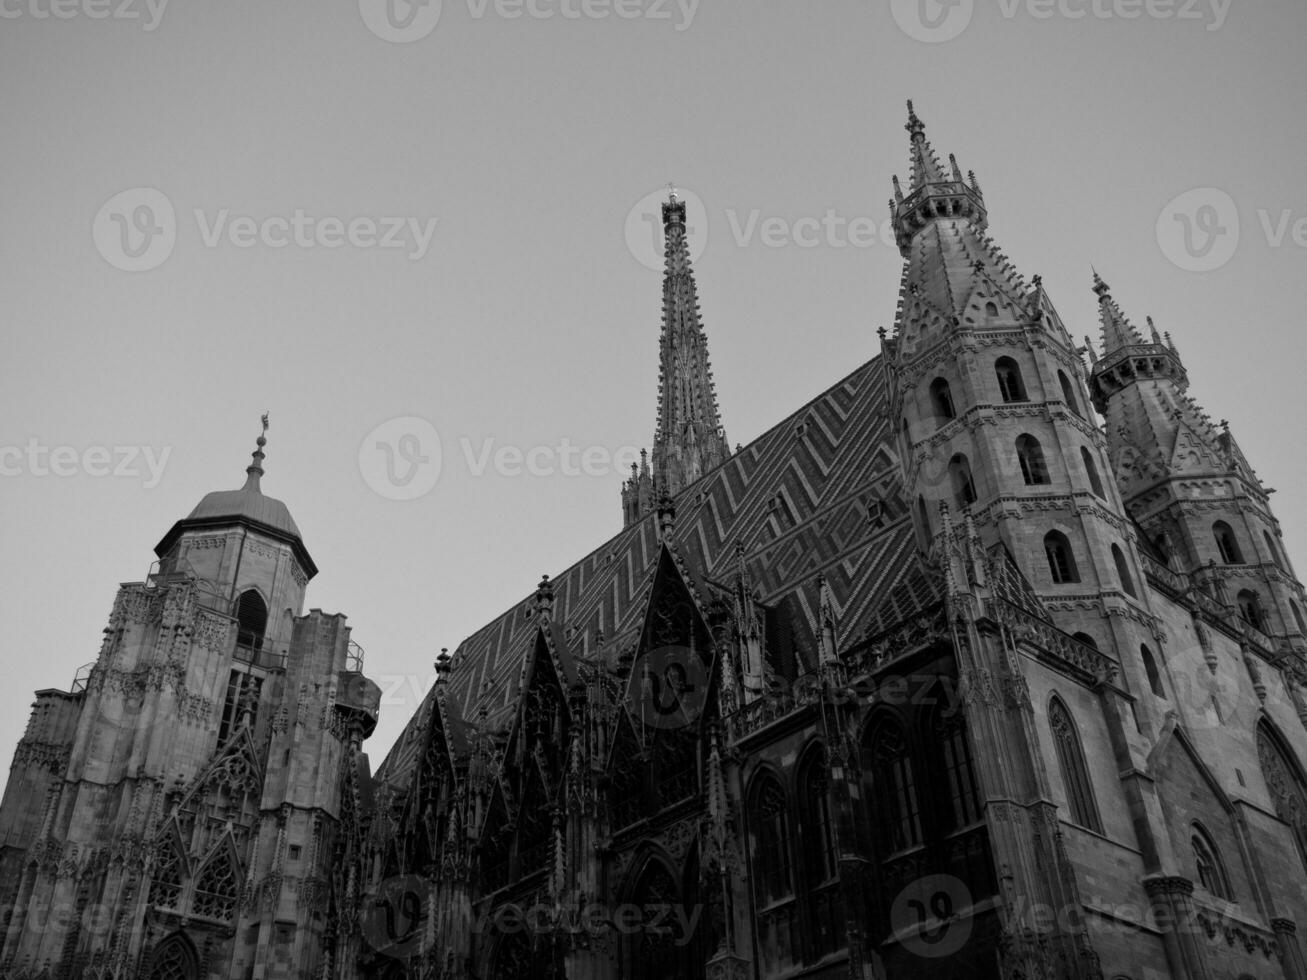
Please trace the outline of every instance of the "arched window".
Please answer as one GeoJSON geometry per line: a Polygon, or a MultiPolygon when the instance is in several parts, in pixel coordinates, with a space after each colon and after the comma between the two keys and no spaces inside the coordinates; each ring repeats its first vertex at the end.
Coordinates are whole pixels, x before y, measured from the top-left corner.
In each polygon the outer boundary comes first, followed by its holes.
{"type": "Polygon", "coordinates": [[[1101,825],[1079,735],[1071,715],[1061,700],[1055,697],[1049,704],[1049,721],[1064,786],[1070,818],[1074,823],[1101,834],[1101,825]]]}
{"type": "Polygon", "coordinates": [[[881,811],[880,828],[886,853],[895,852],[919,845],[922,841],[922,835],[919,800],[912,761],[904,731],[896,722],[886,720],[878,725],[872,736],[869,755],[875,798],[880,801],[881,811]]]}
{"type": "Polygon", "coordinates": [[[1049,475],[1042,448],[1036,438],[1028,434],[1023,434],[1016,441],[1016,449],[1021,472],[1026,485],[1044,485],[1050,482],[1049,475]]]}
{"type": "Polygon", "coordinates": [[[1241,618],[1250,625],[1259,630],[1266,631],[1265,615],[1259,598],[1255,592],[1246,589],[1240,591],[1237,596],[1237,600],[1241,618]]]}
{"type": "MultiPolygon", "coordinates": [[[[692,952],[691,937],[685,934],[675,914],[666,916],[661,928],[632,929],[624,942],[628,968],[622,975],[637,980],[663,980],[668,977],[687,976],[691,965],[686,962],[692,952]]],[[[642,872],[627,901],[647,914],[647,910],[657,910],[652,914],[661,914],[661,910],[675,910],[682,907],[682,894],[671,872],[660,860],[650,860],[642,872]]]]}
{"type": "Polygon", "coordinates": [[[819,747],[809,752],[799,777],[800,835],[805,860],[803,866],[808,878],[807,884],[809,932],[813,946],[811,959],[818,959],[843,947],[845,942],[844,915],[840,894],[830,775],[825,750],[819,747]]]}
{"type": "Polygon", "coordinates": [[[1071,411],[1077,415],[1083,417],[1075,391],[1074,387],[1070,379],[1063,371],[1059,370],[1058,375],[1064,401],[1071,411]]]}
{"type": "Polygon", "coordinates": [[[917,504],[918,513],[918,517],[924,540],[928,545],[933,534],[928,505],[923,497],[919,496],[917,504]]]}
{"type": "Polygon", "coordinates": [[[1295,621],[1299,634],[1307,635],[1307,623],[1301,610],[1297,603],[1289,599],[1289,605],[1295,621]]]}
{"type": "Polygon", "coordinates": [[[1026,391],[1019,366],[1011,357],[1003,357],[996,361],[995,368],[1000,394],[1003,402],[1008,403],[1027,401],[1026,391]]]}
{"type": "Polygon", "coordinates": [[[1147,645],[1141,645],[1140,650],[1146,674],[1152,694],[1160,698],[1166,698],[1165,691],[1154,655],[1147,645]]]}
{"type": "Polygon", "coordinates": [[[195,980],[198,976],[198,959],[190,941],[182,933],[175,933],[158,945],[150,956],[148,968],[145,976],[147,980],[195,980]]]}
{"type": "Polygon", "coordinates": [[[257,650],[262,648],[268,615],[267,606],[257,591],[250,589],[240,595],[237,607],[238,633],[238,645],[257,650]]]}
{"type": "Polygon", "coordinates": [[[971,470],[967,457],[960,453],[954,455],[949,463],[949,472],[955,498],[960,509],[964,509],[976,501],[977,495],[971,470]]]}
{"type": "Polygon", "coordinates": [[[1277,816],[1290,827],[1299,849],[1300,856],[1307,867],[1307,789],[1304,785],[1300,766],[1277,734],[1264,722],[1258,726],[1257,743],[1260,766],[1277,816]]]}
{"type": "Polygon", "coordinates": [[[1242,564],[1244,560],[1236,537],[1230,525],[1223,521],[1216,521],[1212,528],[1221,560],[1223,564],[1242,564]]]}
{"type": "Polygon", "coordinates": [[[931,402],[935,416],[942,420],[950,420],[956,417],[956,411],[948,381],[941,377],[934,380],[929,387],[931,402]]]}
{"type": "Polygon", "coordinates": [[[1082,446],[1081,450],[1082,462],[1088,478],[1092,492],[1101,498],[1106,498],[1103,484],[1092,456],[1088,449],[1082,446]]]}
{"type": "Polygon", "coordinates": [[[1218,850],[1201,824],[1195,823],[1192,828],[1191,846],[1193,850],[1199,882],[1209,893],[1218,898],[1228,901],[1233,901],[1233,893],[1228,876],[1221,861],[1218,850]]]}
{"type": "Polygon", "coordinates": [[[986,317],[991,319],[996,318],[999,314],[998,305],[991,301],[985,304],[985,313],[986,317]]]}
{"type": "Polygon", "coordinates": [[[943,712],[936,712],[932,720],[932,732],[934,743],[939,746],[942,756],[943,769],[950,805],[950,830],[961,829],[981,820],[981,808],[967,732],[961,712],[954,712],[946,717],[943,712]]]}
{"type": "Polygon", "coordinates": [[[1084,645],[1094,650],[1099,650],[1099,647],[1094,637],[1084,632],[1076,632],[1071,637],[1084,645]]]}
{"type": "Polygon", "coordinates": [[[1263,535],[1271,561],[1279,568],[1284,569],[1284,563],[1282,559],[1282,554],[1269,531],[1263,530],[1263,535]]]}
{"type": "Polygon", "coordinates": [[[1044,538],[1044,545],[1052,580],[1056,584],[1079,583],[1080,578],[1071,546],[1066,536],[1061,531],[1049,531],[1044,538]]]}
{"type": "MultiPolygon", "coordinates": [[[[799,937],[792,869],[790,858],[789,807],[785,792],[776,778],[767,772],[758,778],[749,796],[748,814],[755,899],[759,909],[758,940],[765,973],[777,972],[794,964],[799,937]]],[[[672,973],[651,974],[650,978],[676,975],[672,973]]]]}
{"type": "Polygon", "coordinates": [[[759,888],[759,904],[764,906],[789,898],[793,893],[788,822],[788,803],[783,789],[776,778],[768,774],[759,778],[753,790],[750,801],[750,826],[754,836],[755,848],[754,876],[759,888]]]}
{"type": "Polygon", "coordinates": [[[194,903],[194,914],[212,919],[229,920],[234,916],[239,888],[239,876],[233,860],[226,854],[219,854],[210,860],[200,872],[196,880],[194,903]]]}
{"type": "Polygon", "coordinates": [[[1125,592],[1132,597],[1137,597],[1137,595],[1127,560],[1121,548],[1113,543],[1111,550],[1119,580],[1125,592]]]}
{"type": "Polygon", "coordinates": [[[174,909],[178,907],[182,888],[182,879],[184,871],[184,862],[174,833],[170,835],[158,853],[150,887],[149,898],[150,903],[160,908],[174,909]]]}

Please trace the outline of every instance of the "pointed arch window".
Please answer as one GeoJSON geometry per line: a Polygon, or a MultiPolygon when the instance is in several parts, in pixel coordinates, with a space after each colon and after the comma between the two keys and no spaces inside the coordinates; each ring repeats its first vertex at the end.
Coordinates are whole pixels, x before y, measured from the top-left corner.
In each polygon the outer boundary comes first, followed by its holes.
{"type": "Polygon", "coordinates": [[[198,960],[193,947],[183,934],[176,933],[159,943],[151,955],[145,980],[195,980],[198,976],[198,960]]]}
{"type": "Polygon", "coordinates": [[[1080,408],[1079,401],[1076,396],[1074,385],[1064,371],[1059,370],[1058,375],[1064,401],[1071,411],[1083,418],[1083,413],[1080,408]]]}
{"type": "Polygon", "coordinates": [[[256,651],[262,648],[267,624],[268,612],[267,605],[256,590],[250,589],[240,595],[237,605],[238,645],[256,651]]]}
{"type": "Polygon", "coordinates": [[[1218,521],[1213,524],[1212,529],[1222,564],[1243,564],[1244,560],[1237,538],[1229,524],[1224,521],[1218,521]]]}
{"type": "Polygon", "coordinates": [[[1263,530],[1263,535],[1270,559],[1279,569],[1285,570],[1285,565],[1281,551],[1277,546],[1275,540],[1269,531],[1263,530]]]}
{"type": "Polygon", "coordinates": [[[995,370],[1002,401],[1006,403],[1024,402],[1028,400],[1026,390],[1020,368],[1014,359],[1005,356],[998,359],[995,364],[995,370]]]}
{"type": "Polygon", "coordinates": [[[1289,605],[1295,621],[1299,634],[1307,635],[1307,622],[1298,604],[1294,600],[1289,600],[1289,605]]]}
{"type": "Polygon", "coordinates": [[[1255,592],[1246,589],[1240,591],[1237,596],[1237,600],[1241,618],[1250,625],[1259,630],[1266,631],[1266,617],[1259,598],[1255,592]]]}
{"type": "Polygon", "coordinates": [[[961,712],[955,712],[946,718],[942,713],[937,713],[933,721],[933,733],[935,741],[942,753],[943,770],[950,802],[951,829],[961,829],[979,821],[981,817],[981,809],[967,731],[961,712]]]}
{"type": "Polygon", "coordinates": [[[1208,834],[1201,824],[1195,823],[1192,828],[1191,846],[1193,851],[1199,882],[1209,893],[1218,898],[1228,901],[1233,901],[1233,891],[1218,850],[1208,834]]]}
{"type": "Polygon", "coordinates": [[[1081,450],[1082,462],[1093,493],[1101,498],[1106,499],[1104,486],[1092,456],[1088,449],[1082,446],[1081,450]]]}
{"type": "Polygon", "coordinates": [[[1303,863],[1307,868],[1307,787],[1304,783],[1301,768],[1281,738],[1263,721],[1257,730],[1257,743],[1259,762],[1276,815],[1291,829],[1303,863]]]}
{"type": "Polygon", "coordinates": [[[956,501],[960,509],[964,509],[976,501],[977,497],[974,481],[969,461],[964,454],[959,453],[954,455],[950,461],[948,469],[956,501]]]}
{"type": "Polygon", "coordinates": [[[793,895],[793,888],[790,859],[790,840],[788,822],[789,807],[785,792],[777,779],[768,773],[760,777],[751,794],[749,811],[755,846],[754,876],[759,888],[759,903],[764,906],[788,899],[793,895]]]}
{"type": "Polygon", "coordinates": [[[947,421],[956,418],[956,410],[949,383],[946,379],[941,377],[935,379],[930,386],[930,397],[933,410],[936,417],[941,420],[947,421]]]}
{"type": "Polygon", "coordinates": [[[1024,434],[1016,440],[1016,449],[1021,472],[1026,485],[1045,485],[1050,483],[1050,477],[1041,445],[1033,435],[1024,434]]]}
{"type": "Polygon", "coordinates": [[[1153,654],[1147,645],[1143,644],[1140,648],[1141,656],[1150,688],[1154,696],[1165,699],[1166,696],[1159,669],[1153,654]]]}
{"type": "Polygon", "coordinates": [[[159,852],[150,887],[149,900],[152,905],[161,908],[175,909],[179,905],[182,888],[182,881],[184,870],[184,862],[176,841],[171,839],[174,835],[170,833],[167,841],[159,852]]]}
{"type": "Polygon", "coordinates": [[[1101,833],[1102,828],[1077,728],[1070,713],[1062,701],[1055,697],[1049,704],[1049,722],[1063,782],[1069,815],[1073,822],[1092,831],[1101,833]]]}
{"type": "Polygon", "coordinates": [[[1044,546],[1051,576],[1054,584],[1076,583],[1081,581],[1071,545],[1065,534],[1055,530],[1047,533],[1044,539],[1044,546]]]}
{"type": "Polygon", "coordinates": [[[880,802],[882,813],[879,823],[887,854],[918,846],[923,840],[919,801],[913,762],[903,728],[896,722],[886,720],[879,725],[872,736],[870,756],[874,795],[880,802]]]}
{"type": "Polygon", "coordinates": [[[1127,594],[1137,598],[1137,594],[1127,560],[1123,550],[1116,544],[1112,544],[1111,550],[1118,577],[1122,587],[1127,594]]]}
{"type": "Polygon", "coordinates": [[[839,886],[834,814],[829,766],[824,748],[819,746],[810,751],[800,771],[800,837],[804,858],[802,867],[808,878],[806,889],[808,933],[811,943],[809,962],[818,959],[843,947],[845,940],[844,918],[839,886]]]}
{"type": "Polygon", "coordinates": [[[239,877],[234,858],[224,852],[212,858],[200,872],[196,880],[193,910],[196,915],[226,921],[234,917],[239,889],[239,877]]]}

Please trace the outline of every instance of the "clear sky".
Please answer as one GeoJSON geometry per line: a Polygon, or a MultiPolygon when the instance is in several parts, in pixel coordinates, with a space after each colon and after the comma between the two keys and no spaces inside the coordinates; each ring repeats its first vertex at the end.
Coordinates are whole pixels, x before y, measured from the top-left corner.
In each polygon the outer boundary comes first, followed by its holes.
{"type": "Polygon", "coordinates": [[[698,280],[724,422],[731,442],[746,442],[877,352],[876,327],[892,325],[902,260],[871,227],[885,221],[892,173],[906,176],[905,98],[913,98],[937,149],[977,172],[990,209],[992,234],[1026,276],[1038,273],[1075,334],[1098,333],[1091,263],[1138,324],[1150,313],[1180,346],[1198,402],[1231,429],[1269,487],[1293,557],[1307,562],[1307,463],[1300,449],[1307,404],[1302,327],[1307,237],[1302,116],[1307,8],[1300,0],[952,0],[781,2],[777,0],[446,0],[412,8],[403,0],[222,0],[0,0],[0,295],[6,379],[0,393],[0,500],[5,522],[0,604],[9,645],[0,703],[0,766],[23,731],[33,689],[65,686],[96,653],[118,583],[145,576],[155,542],[209,490],[240,486],[262,411],[272,411],[264,490],[288,503],[320,568],[308,604],[347,615],[387,698],[369,753],[378,761],[430,682],[433,658],[620,528],[618,450],[650,443],[656,402],[660,275],[646,264],[642,200],[672,181],[703,203],[698,280]],[[400,483],[435,431],[442,442],[440,477],[400,483]],[[570,447],[593,449],[585,474],[570,447]]]}

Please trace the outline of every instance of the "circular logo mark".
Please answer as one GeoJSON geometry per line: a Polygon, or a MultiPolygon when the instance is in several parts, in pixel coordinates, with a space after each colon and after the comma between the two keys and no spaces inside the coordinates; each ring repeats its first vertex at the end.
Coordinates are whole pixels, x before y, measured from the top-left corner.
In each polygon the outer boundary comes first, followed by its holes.
{"type": "MultiPolygon", "coordinates": [[[[665,268],[666,240],[662,207],[668,202],[670,190],[665,188],[648,194],[633,206],[626,217],[624,232],[628,250],[645,267],[658,272],[665,268]]],[[[687,253],[691,262],[697,261],[706,249],[708,230],[708,214],[702,199],[693,192],[678,188],[675,192],[678,200],[685,205],[685,240],[687,253]]]]}
{"type": "Polygon", "coordinates": [[[690,725],[702,714],[708,693],[708,675],[705,666],[692,649],[675,645],[656,648],[637,658],[634,662],[627,690],[627,706],[634,719],[646,728],[677,729],[690,725]]]}
{"type": "Polygon", "coordinates": [[[95,246],[103,258],[117,269],[129,272],[149,271],[163,264],[172,254],[176,241],[177,227],[174,207],[168,197],[156,189],[140,187],[121,192],[104,203],[93,221],[92,233],[95,246]]]}
{"type": "Polygon", "coordinates": [[[365,905],[361,917],[361,931],[365,939],[373,949],[382,955],[404,959],[422,951],[424,942],[425,922],[430,905],[430,883],[418,875],[404,875],[389,878],[382,882],[374,899],[365,905]]]}
{"type": "Polygon", "coordinates": [[[440,476],[442,465],[442,449],[439,434],[431,422],[419,417],[400,417],[385,422],[373,429],[363,440],[359,449],[358,464],[365,483],[377,494],[389,500],[412,500],[424,496],[434,488],[440,476]]]}
{"type": "Polygon", "coordinates": [[[393,43],[411,43],[426,37],[435,29],[442,13],[442,0],[358,0],[360,14],[365,24],[372,33],[382,40],[393,43]]]}
{"type": "Polygon", "coordinates": [[[891,906],[891,926],[906,950],[924,958],[938,958],[952,955],[962,948],[971,933],[971,918],[959,919],[960,914],[970,908],[972,900],[969,890],[961,880],[949,875],[938,874],[925,876],[910,883],[899,892],[891,906]]]}
{"type": "Polygon", "coordinates": [[[1180,269],[1191,272],[1209,272],[1223,267],[1235,256],[1240,240],[1240,218],[1236,203],[1227,192],[1211,187],[1193,189],[1180,195],[1167,204],[1159,216],[1156,227],[1157,240],[1165,257],[1180,269]]]}
{"type": "Polygon", "coordinates": [[[965,31],[972,19],[974,12],[974,0],[891,0],[892,15],[901,30],[912,39],[927,43],[939,43],[953,40],[965,31]]]}

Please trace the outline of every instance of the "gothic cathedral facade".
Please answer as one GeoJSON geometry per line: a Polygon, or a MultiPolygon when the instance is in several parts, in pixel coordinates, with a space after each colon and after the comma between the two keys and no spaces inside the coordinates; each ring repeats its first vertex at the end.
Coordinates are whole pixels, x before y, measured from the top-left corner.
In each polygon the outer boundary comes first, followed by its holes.
{"type": "Polygon", "coordinates": [[[0,978],[7,980],[401,980],[909,978],[948,980],[1307,980],[1299,926],[1307,926],[1307,609],[1264,487],[1228,430],[1200,410],[1175,343],[1151,323],[1138,329],[1095,274],[1102,338],[1076,344],[1037,277],[1023,278],[989,237],[987,203],[975,176],[939,159],[909,103],[910,181],[893,183],[892,222],[904,265],[895,330],[881,332],[881,351],[748,445],[730,447],[718,408],[687,240],[686,207],[672,195],[664,206],[665,264],[658,410],[653,449],[621,487],[623,530],[437,659],[435,684],[373,775],[363,752],[380,700],[342,616],[302,610],[314,566],[286,506],[262,494],[262,436],[242,490],[211,493],[161,540],[150,576],[119,590],[98,659],[68,690],[39,690],[0,808],[0,978]]]}

